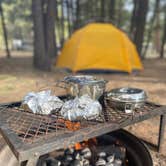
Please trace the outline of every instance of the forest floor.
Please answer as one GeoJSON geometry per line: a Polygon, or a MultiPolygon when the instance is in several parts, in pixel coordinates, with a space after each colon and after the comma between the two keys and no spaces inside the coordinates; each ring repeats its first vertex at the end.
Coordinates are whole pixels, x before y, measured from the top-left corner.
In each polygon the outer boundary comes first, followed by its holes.
{"type": "MultiPolygon", "coordinates": [[[[7,59],[4,57],[2,52],[0,52],[0,103],[5,102],[16,101],[21,100],[23,96],[27,93],[31,91],[37,91],[42,89],[42,87],[47,87],[47,88],[57,80],[61,79],[65,76],[69,74],[69,73],[55,69],[51,72],[45,72],[39,71],[33,68],[32,57],[30,53],[21,52],[17,53],[13,53],[13,58],[7,59]]],[[[149,99],[155,103],[166,104],[166,60],[154,59],[143,60],[144,67],[144,71],[136,75],[114,74],[95,74],[99,77],[102,77],[110,81],[107,85],[107,90],[117,87],[127,86],[141,88],[147,91],[149,99]]],[[[159,119],[158,117],[146,121],[142,123],[139,123],[133,126],[130,126],[126,129],[144,139],[145,138],[153,143],[157,143],[157,135],[158,129],[159,119]]],[[[166,147],[164,155],[159,154],[151,150],[153,158],[154,166],[166,166],[166,147]]],[[[61,89],[53,87],[54,93],[57,95],[65,92],[61,89]]],[[[165,148],[166,146],[166,139],[165,141],[165,148]]]]}

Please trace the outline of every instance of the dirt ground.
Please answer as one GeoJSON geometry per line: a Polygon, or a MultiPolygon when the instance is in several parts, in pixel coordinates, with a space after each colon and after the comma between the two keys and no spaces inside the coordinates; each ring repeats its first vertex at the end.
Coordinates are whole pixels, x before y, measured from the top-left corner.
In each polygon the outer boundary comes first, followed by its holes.
{"type": "MultiPolygon", "coordinates": [[[[55,94],[61,94],[65,92],[61,89],[54,87],[55,81],[61,79],[65,76],[71,74],[61,70],[54,68],[52,72],[42,72],[37,70],[33,68],[32,58],[31,53],[21,53],[23,52],[12,53],[13,55],[12,59],[7,59],[4,57],[2,52],[0,52],[0,103],[5,102],[16,101],[21,100],[24,95],[28,92],[33,91],[37,91],[43,89],[44,87],[48,88],[51,86],[55,94]]],[[[144,64],[144,71],[138,74],[127,75],[123,74],[97,74],[96,73],[97,77],[102,77],[110,81],[107,85],[107,90],[117,87],[127,86],[141,88],[147,91],[149,99],[155,103],[166,104],[166,60],[152,59],[142,61],[144,64]]],[[[154,119],[128,127],[127,129],[138,136],[154,143],[158,142],[157,141],[157,137],[159,118],[152,118],[154,119]]],[[[151,150],[152,156],[153,156],[154,166],[166,166],[166,147],[164,154],[159,154],[151,150]]],[[[165,148],[166,146],[166,139],[165,141],[165,148]]]]}

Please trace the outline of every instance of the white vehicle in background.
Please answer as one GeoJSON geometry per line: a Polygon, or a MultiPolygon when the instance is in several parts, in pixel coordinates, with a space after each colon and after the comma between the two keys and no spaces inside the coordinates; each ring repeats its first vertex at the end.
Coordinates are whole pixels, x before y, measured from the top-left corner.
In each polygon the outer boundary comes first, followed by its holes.
{"type": "Polygon", "coordinates": [[[12,44],[12,49],[15,50],[19,50],[32,51],[33,49],[33,42],[29,40],[15,39],[13,39],[12,44]]]}
{"type": "Polygon", "coordinates": [[[12,49],[15,50],[22,50],[23,42],[21,39],[13,39],[12,44],[12,49]]]}

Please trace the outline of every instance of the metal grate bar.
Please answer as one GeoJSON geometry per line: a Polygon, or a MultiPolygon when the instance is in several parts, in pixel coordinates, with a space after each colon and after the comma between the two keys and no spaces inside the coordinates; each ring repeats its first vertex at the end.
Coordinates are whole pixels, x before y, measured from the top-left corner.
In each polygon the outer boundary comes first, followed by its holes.
{"type": "Polygon", "coordinates": [[[0,108],[0,115],[7,123],[10,129],[14,131],[19,137],[22,141],[23,142],[27,142],[25,143],[31,144],[39,140],[40,139],[48,139],[49,137],[61,135],[67,133],[73,132],[73,131],[103,123],[113,123],[120,124],[137,116],[142,116],[140,115],[148,114],[156,108],[160,107],[161,106],[150,103],[147,103],[142,107],[138,109],[135,109],[134,113],[128,114],[113,107],[112,107],[111,103],[107,100],[104,100],[103,111],[99,117],[95,119],[91,120],[82,120],[78,122],[72,122],[64,120],[60,115],[56,114],[50,116],[35,114],[28,112],[27,112],[20,108],[19,107],[9,108],[6,107],[3,109],[0,108]]]}

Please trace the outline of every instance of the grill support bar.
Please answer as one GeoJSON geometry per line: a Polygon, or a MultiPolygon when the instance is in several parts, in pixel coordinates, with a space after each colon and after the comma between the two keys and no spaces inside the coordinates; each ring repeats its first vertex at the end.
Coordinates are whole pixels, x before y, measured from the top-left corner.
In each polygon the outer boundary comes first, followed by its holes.
{"type": "Polygon", "coordinates": [[[160,123],[159,132],[158,143],[157,147],[158,146],[157,148],[158,152],[162,153],[162,152],[164,149],[163,145],[165,137],[165,134],[163,133],[166,133],[165,129],[166,123],[166,115],[161,115],[160,118],[160,123]]]}
{"type": "Polygon", "coordinates": [[[33,157],[27,161],[26,166],[36,166],[39,158],[39,156],[35,156],[33,157]]]}

